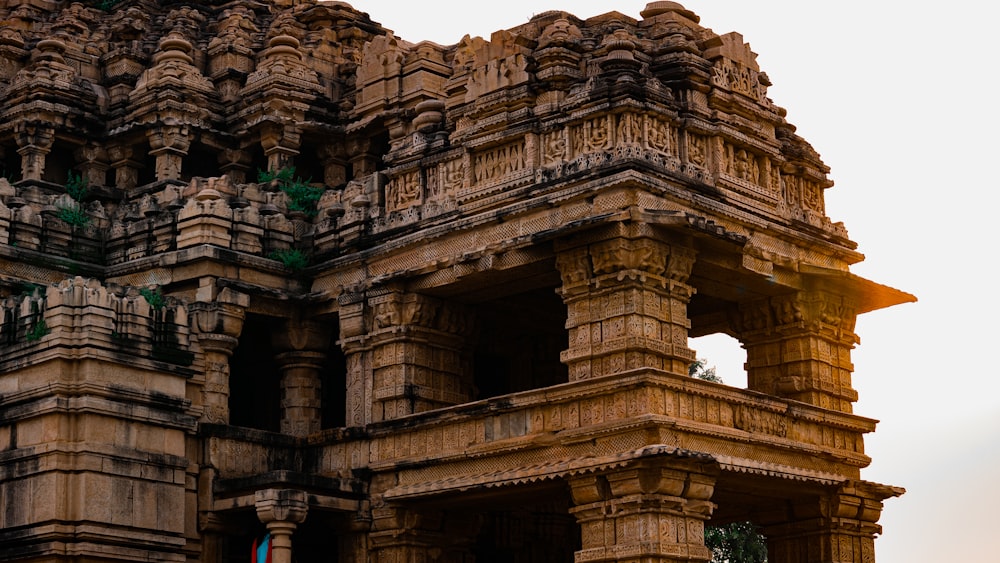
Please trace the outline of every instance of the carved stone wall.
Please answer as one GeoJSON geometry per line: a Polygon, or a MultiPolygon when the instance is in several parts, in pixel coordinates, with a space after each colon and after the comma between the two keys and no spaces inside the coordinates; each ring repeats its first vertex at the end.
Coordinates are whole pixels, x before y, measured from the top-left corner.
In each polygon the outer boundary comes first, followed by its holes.
{"type": "Polygon", "coordinates": [[[773,560],[871,561],[881,502],[904,491],[861,481],[865,438],[876,422],[853,414],[852,361],[857,315],[914,298],[853,274],[849,267],[863,258],[843,226],[826,217],[827,166],[767,96],[768,79],[740,34],[717,35],[675,2],[652,2],[636,17],[614,12],[585,19],[560,11],[541,12],[523,25],[448,45],[407,41],[343,2],[210,0],[205,2],[0,0],[0,501],[0,543],[5,561],[192,561],[232,563],[270,532],[275,563],[343,561],[708,561],[703,526],[747,518],[765,530],[773,560]],[[690,337],[716,332],[736,336],[747,351],[748,390],[690,378],[690,337]]]}

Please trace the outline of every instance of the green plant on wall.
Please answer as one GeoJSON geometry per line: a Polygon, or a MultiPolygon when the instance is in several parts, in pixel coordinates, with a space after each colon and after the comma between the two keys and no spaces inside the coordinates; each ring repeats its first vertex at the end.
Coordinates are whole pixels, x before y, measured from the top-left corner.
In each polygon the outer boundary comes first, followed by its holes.
{"type": "Polygon", "coordinates": [[[27,342],[33,342],[39,340],[50,332],[44,319],[41,319],[33,325],[32,328],[27,331],[25,338],[27,342]]]}
{"type": "Polygon", "coordinates": [[[138,293],[145,299],[152,309],[159,310],[163,308],[166,303],[166,299],[162,292],[159,288],[141,288],[138,293]]]}
{"type": "Polygon", "coordinates": [[[84,227],[90,223],[90,218],[83,208],[83,201],[89,191],[87,180],[80,175],[69,171],[68,178],[65,187],[67,195],[73,200],[73,204],[61,207],[58,212],[57,217],[68,224],[75,227],[84,227]]]}
{"type": "Polygon", "coordinates": [[[295,211],[303,213],[309,217],[315,217],[318,213],[317,205],[324,192],[323,188],[315,187],[309,184],[310,180],[303,180],[295,174],[295,167],[284,167],[280,169],[258,170],[258,183],[264,183],[277,182],[278,188],[288,196],[287,206],[289,211],[295,211]]]}
{"type": "Polygon", "coordinates": [[[96,7],[101,10],[107,12],[113,11],[122,0],[96,0],[95,3],[96,7]]]}
{"type": "Polygon", "coordinates": [[[287,268],[293,271],[298,271],[304,269],[308,264],[308,256],[303,252],[297,249],[283,249],[272,252],[269,256],[269,258],[279,261],[287,268]]]}

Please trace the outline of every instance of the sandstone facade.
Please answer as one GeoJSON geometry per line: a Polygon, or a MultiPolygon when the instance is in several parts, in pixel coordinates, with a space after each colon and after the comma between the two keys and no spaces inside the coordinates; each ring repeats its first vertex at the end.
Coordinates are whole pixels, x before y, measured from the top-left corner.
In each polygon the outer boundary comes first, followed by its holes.
{"type": "Polygon", "coordinates": [[[247,561],[253,538],[272,532],[275,562],[708,561],[703,525],[749,519],[765,529],[772,563],[872,561],[882,501],[903,490],[862,480],[863,440],[876,421],[852,414],[851,356],[856,315],[914,298],[849,273],[863,255],[823,208],[828,169],[767,96],[768,80],[739,34],[717,35],[676,2],[653,2],[636,18],[613,11],[584,21],[566,12],[545,12],[518,27],[449,46],[407,42],[345,3],[308,0],[117,1],[0,0],[0,507],[0,559],[7,561],[247,561]],[[747,351],[748,390],[691,379],[689,337],[719,332],[736,337],[747,351]]]}

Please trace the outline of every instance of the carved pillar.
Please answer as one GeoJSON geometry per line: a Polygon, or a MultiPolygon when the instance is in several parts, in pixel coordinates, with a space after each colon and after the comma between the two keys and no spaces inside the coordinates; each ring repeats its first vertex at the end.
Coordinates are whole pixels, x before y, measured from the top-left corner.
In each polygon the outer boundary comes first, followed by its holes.
{"type": "Polygon", "coordinates": [[[267,489],[255,491],[255,506],[258,518],[265,524],[271,536],[272,546],[272,558],[271,563],[292,563],[292,546],[291,537],[298,525],[305,521],[308,509],[307,496],[304,491],[289,489],[267,489]]]}
{"type": "Polygon", "coordinates": [[[459,513],[445,513],[441,511],[407,509],[396,507],[382,507],[372,509],[372,531],[368,536],[372,563],[408,563],[413,562],[436,563],[473,563],[472,549],[479,529],[479,519],[470,517],[464,517],[459,513]]]}
{"type": "Polygon", "coordinates": [[[695,290],[685,283],[694,264],[695,252],[689,247],[655,238],[650,226],[641,224],[617,224],[612,237],[583,244],[568,241],[557,248],[557,265],[564,281],[560,291],[568,311],[569,348],[562,353],[562,361],[569,366],[569,380],[585,379],[641,368],[653,368],[686,375],[695,353],[686,346],[690,322],[687,316],[687,305],[695,290]]]}
{"type": "Polygon", "coordinates": [[[848,482],[830,496],[809,500],[803,500],[785,507],[782,521],[770,523],[764,527],[764,534],[768,542],[768,562],[773,563],[797,563],[803,561],[813,561],[825,563],[874,563],[874,537],[882,531],[877,522],[881,514],[883,500],[902,494],[903,489],[865,482],[848,482]]]}
{"type": "Polygon", "coordinates": [[[91,143],[77,149],[74,155],[81,171],[81,175],[87,182],[88,186],[104,186],[106,182],[106,174],[109,167],[107,163],[107,152],[97,144],[91,143]]]}
{"type": "Polygon", "coordinates": [[[455,305],[420,295],[392,292],[385,295],[369,298],[373,321],[368,334],[372,351],[373,399],[373,421],[386,420],[470,401],[472,392],[469,364],[464,348],[465,341],[463,336],[468,324],[467,314],[455,305]]]}
{"type": "Polygon", "coordinates": [[[458,306],[420,295],[390,292],[368,298],[366,311],[360,303],[341,307],[341,346],[347,358],[347,425],[359,426],[375,421],[387,420],[469,401],[472,395],[469,364],[464,335],[470,323],[468,313],[458,306]]]}
{"type": "Polygon", "coordinates": [[[187,126],[179,123],[175,122],[163,124],[147,132],[150,148],[150,155],[155,157],[155,167],[156,179],[160,181],[170,179],[179,179],[181,175],[183,157],[187,155],[191,140],[189,131],[187,126]]]}
{"type": "Polygon", "coordinates": [[[354,179],[360,179],[377,171],[378,167],[378,156],[373,150],[370,139],[360,139],[356,138],[351,140],[348,146],[348,152],[354,179]]]}
{"type": "Polygon", "coordinates": [[[345,425],[349,427],[362,427],[372,422],[371,383],[371,356],[368,345],[364,298],[360,295],[352,295],[349,302],[341,304],[339,316],[340,334],[341,339],[338,343],[345,355],[347,369],[346,380],[346,415],[345,425]]]}
{"type": "Polygon", "coordinates": [[[324,168],[324,182],[327,186],[334,187],[342,186],[347,183],[347,179],[346,155],[342,143],[320,145],[318,153],[324,168]]]}
{"type": "Polygon", "coordinates": [[[125,144],[123,145],[113,145],[108,148],[108,156],[115,173],[115,186],[121,190],[129,190],[137,186],[138,182],[138,172],[143,163],[133,159],[133,149],[131,145],[125,144]]]}
{"type": "Polygon", "coordinates": [[[282,433],[298,436],[305,436],[321,430],[322,412],[321,371],[325,362],[330,342],[330,332],[327,326],[315,321],[294,319],[285,321],[272,335],[272,342],[277,353],[275,358],[281,370],[281,415],[280,428],[282,433]]]}
{"type": "Polygon", "coordinates": [[[198,341],[204,354],[205,373],[201,398],[203,407],[202,422],[221,424],[229,424],[229,359],[238,344],[238,338],[242,330],[246,307],[250,304],[248,296],[234,292],[227,288],[221,291],[214,302],[197,302],[190,305],[189,309],[194,329],[198,331],[198,341]]]}
{"type": "Polygon", "coordinates": [[[604,475],[588,475],[571,478],[570,483],[574,507],[570,509],[581,527],[581,550],[574,555],[577,563],[615,562],[619,563],[638,562],[647,563],[670,562],[707,562],[711,560],[711,552],[704,544],[704,523],[711,515],[715,505],[710,501],[716,478],[712,472],[692,464],[681,464],[674,468],[646,464],[604,475]]]}
{"type": "Polygon", "coordinates": [[[51,151],[54,140],[54,129],[40,124],[30,123],[19,123],[16,127],[16,140],[18,147],[17,153],[22,157],[22,165],[21,180],[41,180],[43,176],[45,167],[47,154],[51,151]]]}
{"type": "Polygon", "coordinates": [[[295,158],[299,153],[301,131],[291,124],[268,123],[260,129],[261,145],[267,159],[268,170],[277,170],[292,166],[295,158]]]}
{"type": "Polygon", "coordinates": [[[791,399],[842,412],[852,412],[852,404],[859,397],[851,385],[851,351],[859,340],[853,331],[856,318],[855,308],[846,298],[824,291],[811,291],[742,304],[737,322],[740,340],[747,351],[748,388],[768,394],[791,399]]]}
{"type": "Polygon", "coordinates": [[[246,151],[230,148],[225,148],[218,153],[218,160],[222,173],[227,176],[233,184],[241,184],[247,182],[247,173],[250,169],[252,160],[250,154],[246,151]]]}

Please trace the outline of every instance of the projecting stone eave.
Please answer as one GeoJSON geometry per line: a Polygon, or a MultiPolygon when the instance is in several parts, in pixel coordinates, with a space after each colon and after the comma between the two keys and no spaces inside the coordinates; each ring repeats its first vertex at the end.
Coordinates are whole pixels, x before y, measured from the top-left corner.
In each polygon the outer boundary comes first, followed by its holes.
{"type": "Polygon", "coordinates": [[[856,301],[858,314],[860,314],[901,304],[917,302],[917,297],[904,291],[872,281],[847,271],[836,270],[808,264],[802,264],[799,271],[808,279],[814,280],[816,284],[821,286],[834,285],[840,288],[856,301]]]}

